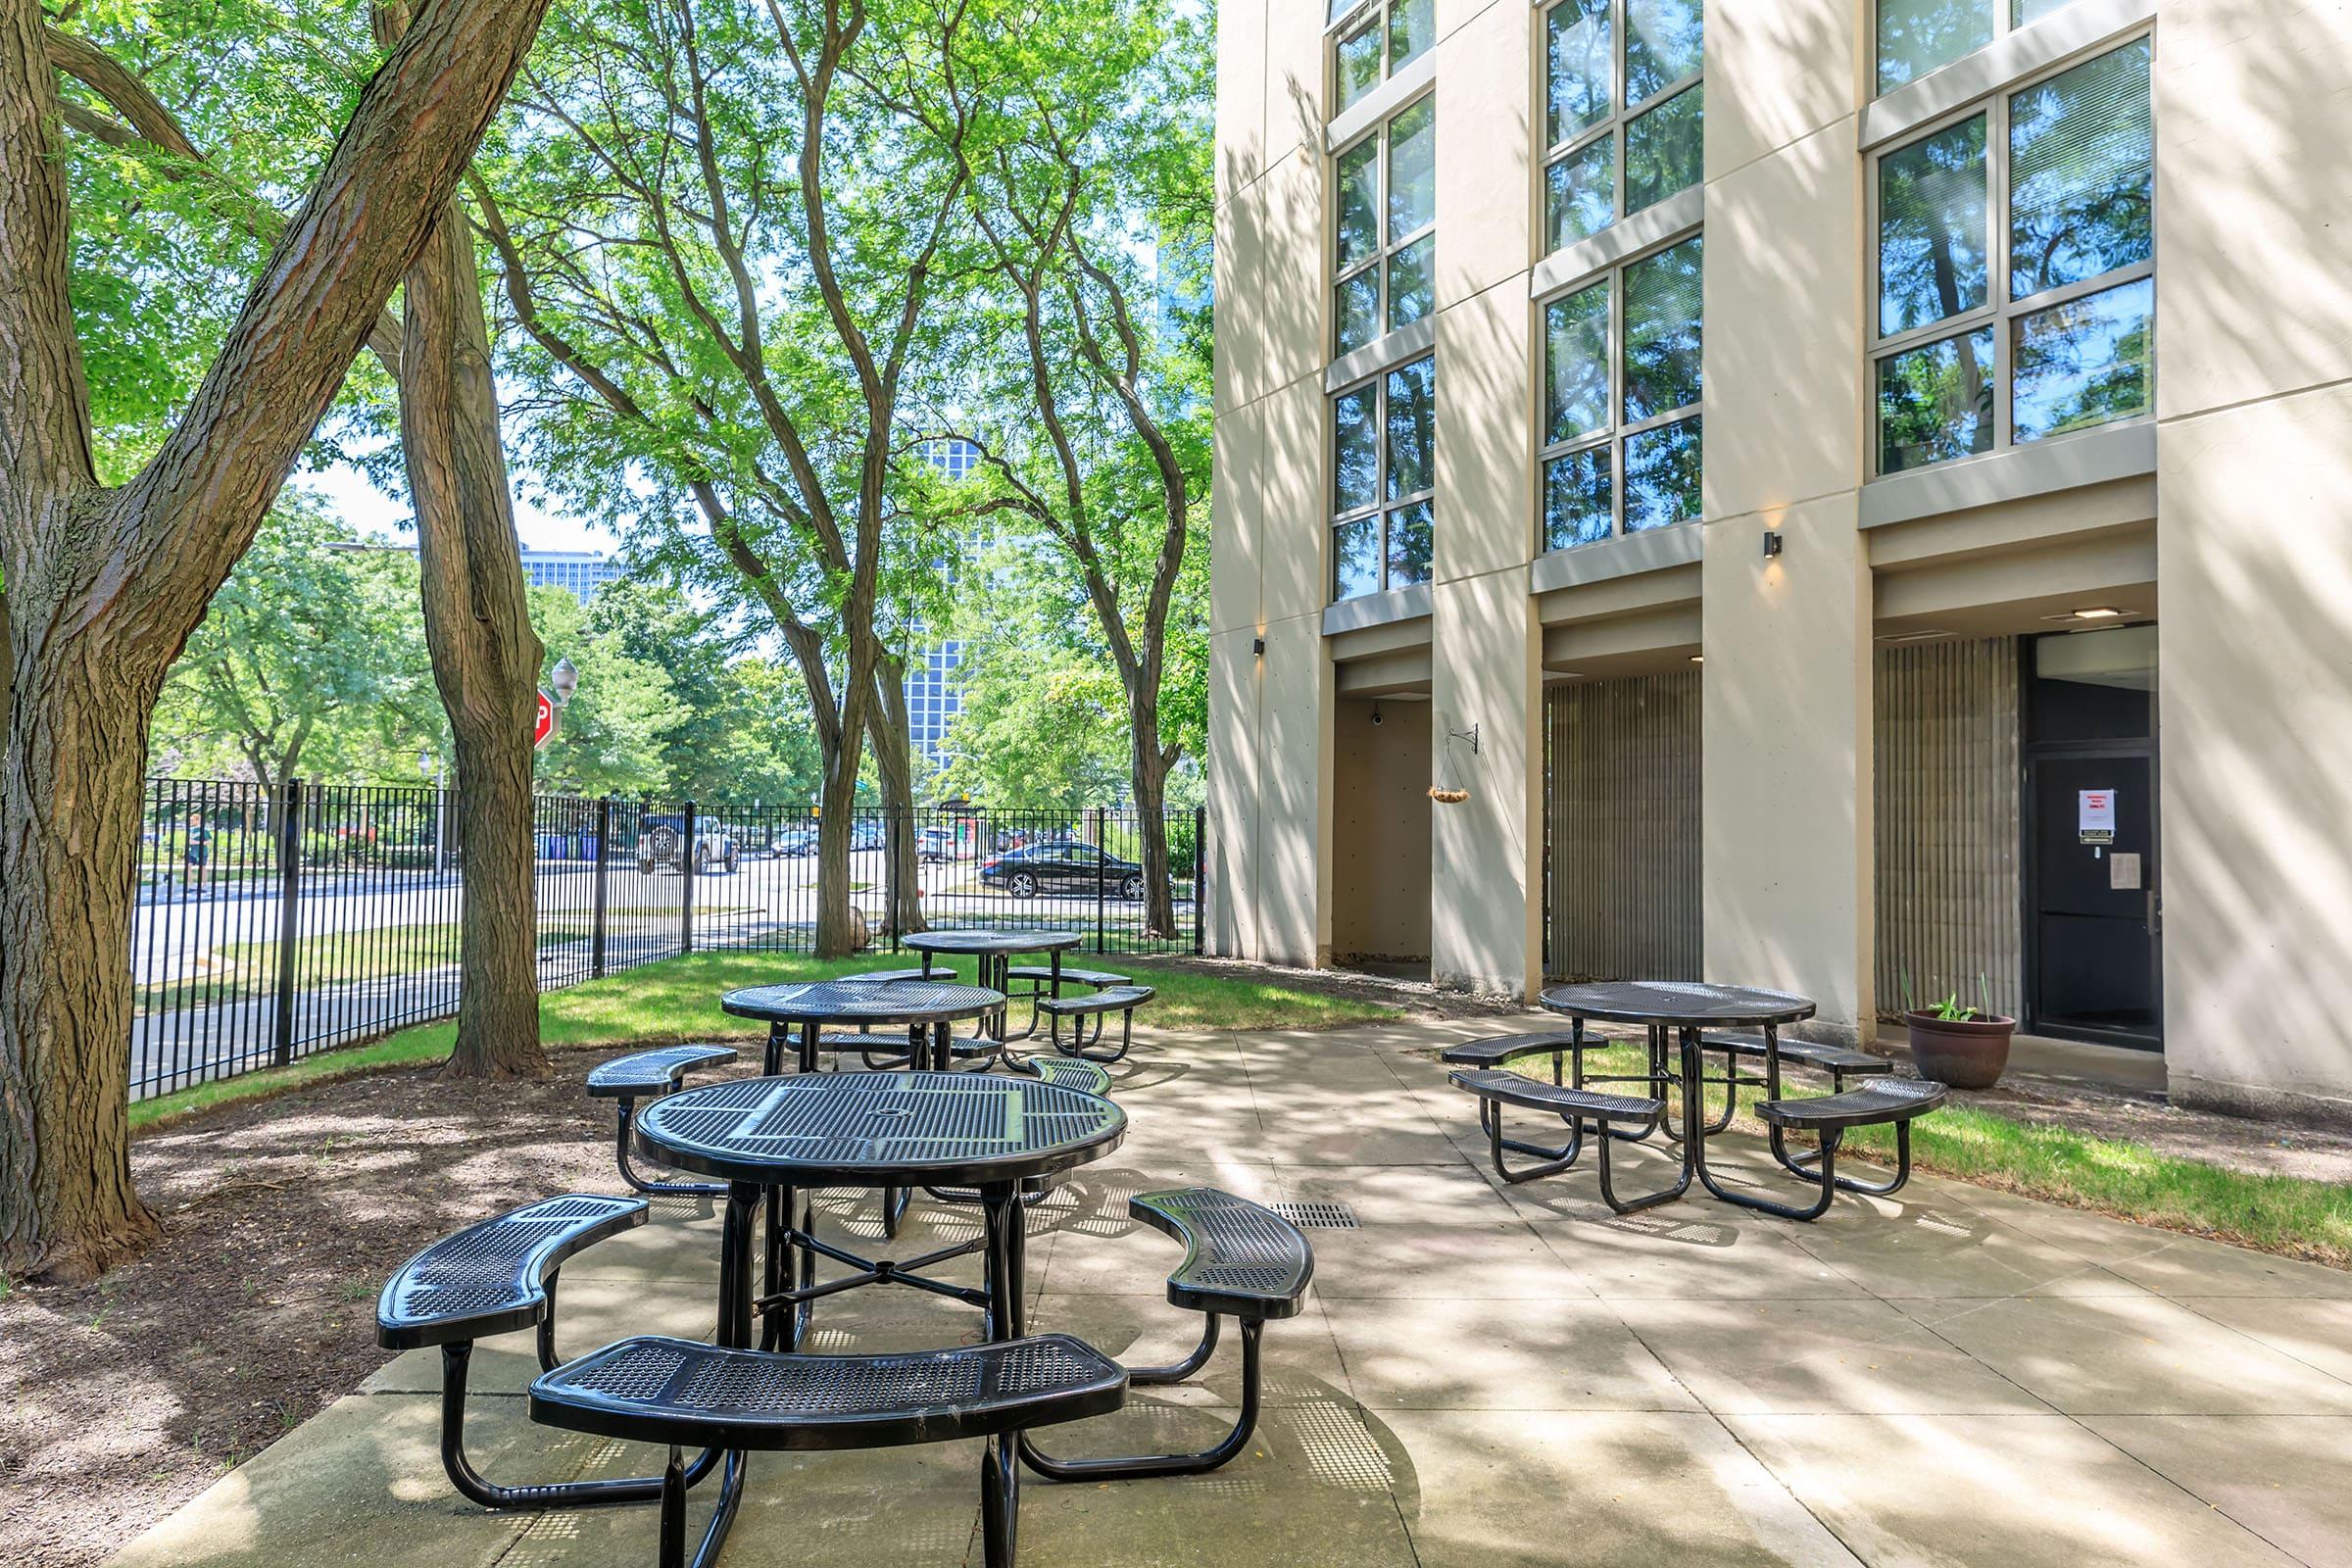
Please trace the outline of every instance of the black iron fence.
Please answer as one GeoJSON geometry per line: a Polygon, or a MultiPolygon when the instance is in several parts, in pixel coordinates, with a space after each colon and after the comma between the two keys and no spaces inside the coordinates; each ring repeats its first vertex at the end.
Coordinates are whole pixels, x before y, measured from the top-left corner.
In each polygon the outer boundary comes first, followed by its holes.
{"type": "MultiPolygon", "coordinates": [[[[456,1011],[463,897],[458,795],[438,789],[152,780],[147,795],[132,947],[132,1098],[141,1098],[296,1058],[456,1011]]],[[[691,951],[813,952],[817,918],[817,817],[808,806],[736,808],[542,795],[535,806],[537,943],[541,989],[558,989],[691,951]]],[[[1193,809],[1165,815],[1170,898],[1156,919],[1144,875],[1143,818],[1131,808],[1059,810],[923,808],[900,824],[900,813],[861,808],[851,824],[850,895],[877,951],[898,948],[897,907],[910,907],[909,925],[1076,930],[1100,953],[1198,953],[1201,946],[1202,813],[1193,809]]]]}

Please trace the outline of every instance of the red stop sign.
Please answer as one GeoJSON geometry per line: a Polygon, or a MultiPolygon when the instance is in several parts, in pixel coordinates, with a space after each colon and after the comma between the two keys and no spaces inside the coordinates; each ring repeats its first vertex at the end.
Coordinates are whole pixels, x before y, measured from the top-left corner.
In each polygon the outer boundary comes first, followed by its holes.
{"type": "Polygon", "coordinates": [[[535,748],[543,748],[555,734],[557,709],[555,701],[545,689],[539,689],[536,695],[536,708],[533,744],[535,748]]]}

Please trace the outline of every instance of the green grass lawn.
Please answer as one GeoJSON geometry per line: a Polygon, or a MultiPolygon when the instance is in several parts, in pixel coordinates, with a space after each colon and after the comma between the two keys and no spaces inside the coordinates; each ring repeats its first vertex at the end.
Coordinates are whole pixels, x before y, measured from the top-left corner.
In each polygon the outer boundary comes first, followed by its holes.
{"type": "MultiPolygon", "coordinates": [[[[2352,1195],[2343,1186],[2285,1176],[2240,1172],[2162,1153],[2142,1144],[2084,1136],[2063,1128],[2032,1124],[1971,1105],[1951,1102],[1912,1123],[1913,1165],[1985,1186],[2344,1268],[2352,1268],[2352,1195]]],[[[1849,1133],[1840,1151],[1891,1163],[1894,1140],[1892,1128],[1873,1127],[1849,1133]]],[[[1629,1045],[1587,1055],[1590,1073],[1630,1073],[1645,1070],[1641,1050],[1629,1045]]],[[[1792,1096],[1829,1092],[1807,1073],[1787,1080],[1792,1096]]],[[[1762,1137],[1765,1128],[1744,1109],[1759,1094],[1749,1093],[1734,1128],[1762,1137]]],[[[1530,1076],[1549,1080],[1549,1058],[1532,1058],[1519,1065],[1530,1076]]],[[[1720,1111],[1722,1090],[1709,1090],[1710,1112],[1720,1111]]],[[[1811,1148],[1812,1139],[1792,1136],[1792,1148],[1811,1148]]],[[[1719,1070],[1720,1056],[1710,1056],[1709,1071],[1719,1070]]]]}
{"type": "MultiPolygon", "coordinates": [[[[327,933],[296,941],[296,974],[303,987],[322,986],[414,973],[455,962],[460,949],[460,926],[454,922],[404,925],[359,932],[327,933]]],[[[260,997],[275,990],[277,941],[224,943],[211,948],[200,970],[180,979],[134,986],[134,1009],[141,1013],[260,997]]],[[[537,944],[543,948],[588,939],[586,929],[545,928],[540,931],[537,944]]]]}
{"type": "MultiPolygon", "coordinates": [[[[819,979],[877,968],[916,966],[920,955],[870,953],[845,959],[821,960],[795,954],[714,953],[663,960],[541,997],[542,1036],[549,1049],[655,1046],[691,1041],[765,1040],[765,1024],[727,1016],[717,1005],[722,992],[746,986],[819,979]]],[[[1394,1017],[1396,1010],[1387,1004],[1322,994],[1282,983],[1206,974],[1120,957],[1119,969],[1158,992],[1138,1017],[1152,1027],[1174,1030],[1260,1030],[1326,1027],[1394,1017]]],[[[410,1028],[369,1044],[319,1054],[291,1065],[197,1086],[130,1105],[132,1127],[146,1126],[201,1107],[381,1067],[427,1062],[446,1057],[455,1042],[454,1020],[410,1028]]],[[[972,961],[965,958],[956,972],[968,981],[972,961]]],[[[1069,959],[1076,966],[1093,966],[1083,954],[1069,959]]]]}

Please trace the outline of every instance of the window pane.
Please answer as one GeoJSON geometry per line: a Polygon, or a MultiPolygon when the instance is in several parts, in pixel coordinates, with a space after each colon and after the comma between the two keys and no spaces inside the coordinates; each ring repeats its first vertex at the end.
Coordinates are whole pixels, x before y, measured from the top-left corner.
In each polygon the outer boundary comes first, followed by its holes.
{"type": "Polygon", "coordinates": [[[1341,525],[1334,530],[1334,598],[1342,600],[1378,591],[1380,584],[1380,532],[1378,515],[1374,515],[1341,525]]]}
{"type": "Polygon", "coordinates": [[[2023,26],[2063,8],[2072,0],[2012,0],[2012,26],[2023,26]]]}
{"type": "Polygon", "coordinates": [[[1625,442],[1625,528],[1628,534],[1697,518],[1701,509],[1701,449],[1699,417],[1692,417],[1628,437],[1625,442]]]}
{"type": "Polygon", "coordinates": [[[1611,110],[1613,64],[1609,0],[1566,0],[1546,14],[1547,145],[1553,145],[1607,117],[1611,110]]]}
{"type": "Polygon", "coordinates": [[[1392,74],[1426,51],[1434,40],[1434,0],[1391,0],[1389,19],[1389,69],[1392,74]]]}
{"type": "Polygon", "coordinates": [[[1609,298],[1605,281],[1550,303],[1545,307],[1545,344],[1547,367],[1546,444],[1562,442],[1605,427],[1608,421],[1609,298]]]}
{"type": "Polygon", "coordinates": [[[1878,91],[1884,94],[1989,43],[1992,35],[1992,0],[1878,0],[1878,91]]]}
{"type": "Polygon", "coordinates": [[[1371,268],[1339,284],[1335,292],[1335,355],[1345,355],[1369,344],[1380,335],[1379,269],[1371,268]]]}
{"type": "Polygon", "coordinates": [[[1386,500],[1396,500],[1434,488],[1434,357],[1426,357],[1389,372],[1386,382],[1388,404],[1386,429],[1387,475],[1386,500]]]}
{"type": "Polygon", "coordinates": [[[1625,46],[1628,108],[1639,105],[1667,86],[1699,71],[1701,62],[1703,10],[1700,0],[1627,0],[1627,28],[1625,46]]]}
{"type": "Polygon", "coordinates": [[[1888,154],[1879,165],[1881,333],[1893,334],[1983,307],[1986,296],[1986,118],[1981,115],[1888,154]]]}
{"type": "Polygon", "coordinates": [[[1700,178],[1703,154],[1703,84],[1692,86],[1626,123],[1626,211],[1629,216],[1693,185],[1700,178]]]}
{"type": "Polygon", "coordinates": [[[1379,248],[1378,137],[1370,137],[1342,153],[1338,161],[1338,211],[1335,253],[1340,270],[1375,254],[1379,248]]]}
{"type": "Polygon", "coordinates": [[[1432,537],[1432,503],[1422,502],[1388,513],[1388,587],[1395,588],[1430,580],[1433,550],[1432,537]]]}
{"type": "Polygon", "coordinates": [[[1434,253],[1436,236],[1431,234],[1398,251],[1389,262],[1388,330],[1394,330],[1428,316],[1434,306],[1434,253]]]}
{"type": "Polygon", "coordinates": [[[1609,447],[1606,443],[1550,460],[1544,470],[1544,501],[1545,550],[1556,550],[1606,539],[1612,534],[1612,477],[1609,447]]]}
{"type": "MultiPolygon", "coordinates": [[[[1701,238],[1694,237],[1625,269],[1623,418],[1630,423],[1651,417],[1699,402],[1701,385],[1701,238]]],[[[1629,501],[1633,481],[1629,459],[1629,501]]]]}
{"type": "Polygon", "coordinates": [[[1373,505],[1378,499],[1376,416],[1374,388],[1367,385],[1334,399],[1335,440],[1335,513],[1343,514],[1373,505]]]}
{"type": "Polygon", "coordinates": [[[1390,160],[1387,241],[1392,244],[1434,220],[1435,152],[1434,94],[1401,111],[1389,122],[1390,160]]]}
{"type": "Polygon", "coordinates": [[[2151,255],[2152,141],[2149,101],[2150,43],[2143,38],[2011,97],[2011,298],[2020,299],[2144,260],[2151,255]]]}
{"type": "Polygon", "coordinates": [[[1337,44],[1337,87],[1339,107],[1345,109],[1359,99],[1381,80],[1381,34],[1379,19],[1375,17],[1337,44]]]}
{"type": "Polygon", "coordinates": [[[2150,409],[2153,281],[2141,280],[2019,318],[2015,324],[2013,438],[2020,443],[2144,414],[2150,409]]]}
{"type": "Polygon", "coordinates": [[[1879,362],[1880,472],[1892,473],[1990,450],[1993,438],[1994,331],[1989,327],[1903,352],[1879,362]]]}
{"type": "Polygon", "coordinates": [[[1546,205],[1549,250],[1556,250],[1606,228],[1614,220],[1614,133],[1604,135],[1546,169],[1546,205]]]}

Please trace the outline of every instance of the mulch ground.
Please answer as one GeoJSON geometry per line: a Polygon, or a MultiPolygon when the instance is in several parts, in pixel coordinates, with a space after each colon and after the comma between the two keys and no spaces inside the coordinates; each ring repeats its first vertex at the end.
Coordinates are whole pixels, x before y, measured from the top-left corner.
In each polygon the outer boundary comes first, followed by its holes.
{"type": "MultiPolygon", "coordinates": [[[[400,1261],[435,1238],[498,1210],[566,1190],[612,1191],[611,1104],[587,1100],[579,1087],[590,1065],[621,1052],[563,1052],[548,1082],[446,1083],[430,1069],[396,1069],[212,1109],[137,1138],[131,1158],[138,1189],[163,1219],[164,1237],[143,1258],[88,1288],[18,1288],[0,1299],[0,1562],[65,1568],[97,1564],[247,1458],[354,1388],[388,1356],[374,1346],[373,1305],[383,1280],[400,1261]]],[[[1475,1016],[1497,1005],[1367,977],[1278,971],[1303,988],[1402,1003],[1414,1016],[1475,1016]]],[[[1265,974],[1264,968],[1200,961],[1205,971],[1265,974]]]]}

